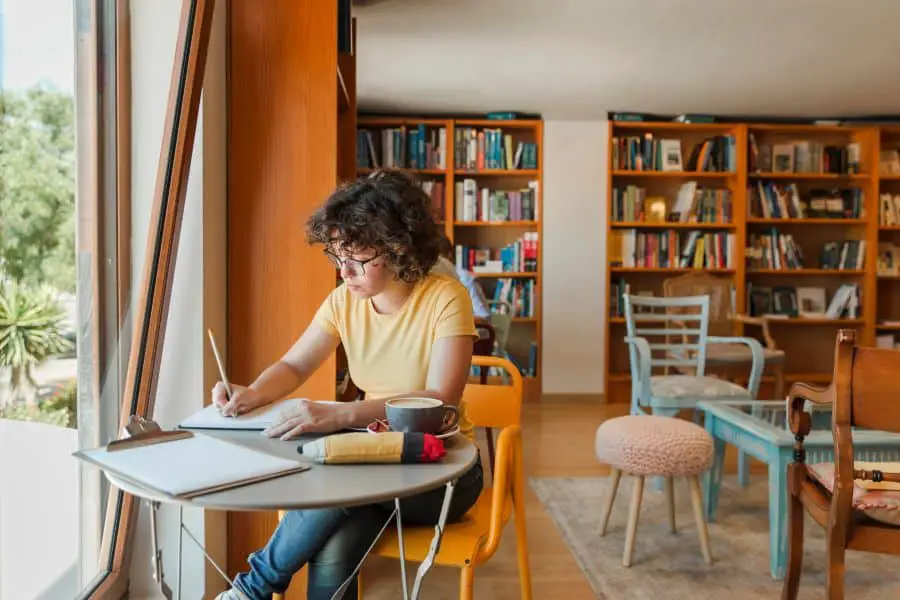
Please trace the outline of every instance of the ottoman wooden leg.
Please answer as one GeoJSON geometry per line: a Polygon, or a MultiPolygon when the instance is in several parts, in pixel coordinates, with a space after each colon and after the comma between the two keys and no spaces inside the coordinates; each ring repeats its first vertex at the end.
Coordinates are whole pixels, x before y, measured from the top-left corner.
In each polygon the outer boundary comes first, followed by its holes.
{"type": "Polygon", "coordinates": [[[674,481],[672,477],[667,477],[665,481],[665,489],[668,512],[668,517],[671,533],[677,533],[675,514],[674,489],[674,481]]]}
{"type": "Polygon", "coordinates": [[[642,496],[644,484],[644,476],[635,476],[635,480],[627,527],[626,534],[625,547],[623,557],[623,566],[630,567],[632,559],[639,514],[642,501],[642,496]]]}
{"type": "Polygon", "coordinates": [[[604,536],[606,532],[608,522],[615,499],[621,476],[621,470],[613,467],[610,473],[611,485],[606,504],[605,504],[601,519],[600,536],[604,536]]]}
{"type": "Polygon", "coordinates": [[[704,559],[707,564],[712,564],[707,524],[704,517],[701,490],[698,476],[693,476],[688,478],[690,487],[691,497],[696,524],[700,540],[702,554],[704,559]]]}

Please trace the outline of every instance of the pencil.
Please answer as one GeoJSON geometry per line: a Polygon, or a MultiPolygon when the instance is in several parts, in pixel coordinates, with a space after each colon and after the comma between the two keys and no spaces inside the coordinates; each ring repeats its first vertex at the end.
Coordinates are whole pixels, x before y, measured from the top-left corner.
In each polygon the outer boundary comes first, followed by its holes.
{"type": "Polygon", "coordinates": [[[232,396],[232,388],[226,375],[223,363],[220,355],[211,329],[208,329],[208,334],[210,342],[221,378],[225,388],[228,399],[230,400],[232,396]]]}

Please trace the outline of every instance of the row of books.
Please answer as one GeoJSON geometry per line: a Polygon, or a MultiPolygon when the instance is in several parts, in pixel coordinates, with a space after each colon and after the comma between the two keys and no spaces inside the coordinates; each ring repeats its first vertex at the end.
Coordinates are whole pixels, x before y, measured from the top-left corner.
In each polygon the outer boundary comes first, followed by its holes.
{"type": "Polygon", "coordinates": [[[361,128],[357,132],[357,168],[399,168],[422,169],[446,169],[446,128],[426,128],[423,123],[417,126],[409,128],[405,126],[380,129],[374,136],[371,130],[361,128]]]}
{"type": "Polygon", "coordinates": [[[455,220],[464,222],[525,221],[533,221],[539,219],[538,181],[529,181],[526,188],[518,190],[492,190],[487,187],[479,187],[476,179],[467,178],[456,182],[456,193],[455,220]]]}
{"type": "Polygon", "coordinates": [[[811,189],[808,198],[802,197],[796,184],[792,183],[784,185],[760,181],[748,187],[749,209],[752,216],[764,218],[833,218],[856,219],[865,217],[864,192],[861,188],[811,189]]]}
{"type": "MultiPolygon", "coordinates": [[[[493,293],[486,296],[491,300],[507,302],[513,308],[512,317],[534,318],[536,314],[536,285],[533,279],[524,280],[507,278],[501,278],[496,281],[493,293]]],[[[507,313],[505,307],[498,307],[494,306],[493,311],[507,313]]]]}
{"type": "Polygon", "coordinates": [[[478,129],[469,127],[455,128],[455,168],[471,170],[476,169],[536,169],[538,164],[537,147],[535,143],[516,141],[511,134],[504,134],[502,129],[478,129]]]}
{"type": "Polygon", "coordinates": [[[682,147],[683,140],[676,138],[665,138],[657,139],[651,132],[644,135],[613,137],[611,162],[612,168],[617,170],[678,172],[683,171],[726,172],[734,172],[736,168],[736,154],[735,137],[731,135],[715,136],[693,146],[687,160],[683,160],[682,147]]]}
{"type": "Polygon", "coordinates": [[[857,142],[845,145],[828,145],[818,142],[806,140],[765,145],[757,143],[756,136],[751,132],[749,136],[749,170],[755,172],[794,173],[828,173],[843,174],[860,172],[860,146],[857,142]]]}
{"type": "Polygon", "coordinates": [[[711,223],[728,224],[732,219],[732,200],[730,190],[722,188],[699,188],[695,182],[687,182],[681,186],[674,207],[669,211],[666,199],[661,196],[648,196],[646,188],[632,185],[614,187],[612,191],[611,212],[610,217],[613,222],[668,222],[711,223]]]}
{"type": "Polygon", "coordinates": [[[882,193],[879,198],[879,223],[884,226],[895,226],[900,225],[900,194],[882,193]]]}
{"type": "Polygon", "coordinates": [[[445,217],[445,203],[444,182],[439,180],[421,179],[416,182],[431,199],[432,210],[436,220],[443,221],[445,217]]]}
{"type": "Polygon", "coordinates": [[[500,248],[493,248],[456,244],[455,249],[456,264],[461,266],[474,273],[537,272],[538,242],[538,232],[526,232],[517,240],[500,248]]]}
{"type": "Polygon", "coordinates": [[[852,283],[842,284],[835,292],[830,301],[826,302],[826,288],[811,286],[759,286],[748,282],[747,291],[747,303],[749,315],[755,317],[782,318],[855,319],[860,318],[861,296],[860,284],[852,283]]]}
{"type": "MultiPolygon", "coordinates": [[[[769,233],[748,235],[745,253],[746,266],[748,270],[770,269],[779,270],[806,269],[803,250],[791,234],[783,234],[774,229],[769,233]]],[[[827,241],[821,248],[818,268],[828,270],[862,270],[865,263],[866,241],[862,240],[827,241]]]]}
{"type": "Polygon", "coordinates": [[[610,247],[611,253],[609,260],[611,265],[629,268],[733,268],[734,247],[735,239],[734,234],[722,232],[704,233],[697,231],[688,232],[672,230],[648,232],[631,229],[613,231],[610,247]]]}

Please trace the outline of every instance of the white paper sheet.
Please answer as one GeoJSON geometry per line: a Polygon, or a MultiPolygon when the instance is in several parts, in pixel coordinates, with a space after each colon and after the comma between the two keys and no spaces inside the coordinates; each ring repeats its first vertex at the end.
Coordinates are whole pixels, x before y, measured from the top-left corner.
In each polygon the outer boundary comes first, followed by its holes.
{"type": "Polygon", "coordinates": [[[197,432],[191,438],[108,452],[104,447],[88,450],[75,454],[119,476],[140,486],[174,496],[189,496],[198,491],[261,477],[271,476],[308,467],[300,462],[277,457],[248,447],[214,438],[197,432]]]}
{"type": "Polygon", "coordinates": [[[222,416],[215,405],[211,404],[183,421],[179,424],[179,428],[186,429],[218,429],[241,430],[257,430],[262,431],[272,424],[281,421],[285,416],[297,410],[298,399],[285,399],[236,417],[230,417],[222,416]]]}

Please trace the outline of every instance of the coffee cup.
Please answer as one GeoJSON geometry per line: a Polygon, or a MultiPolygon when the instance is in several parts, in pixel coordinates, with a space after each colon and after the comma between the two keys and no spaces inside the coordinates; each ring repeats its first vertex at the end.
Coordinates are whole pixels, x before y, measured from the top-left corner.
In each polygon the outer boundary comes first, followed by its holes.
{"type": "Polygon", "coordinates": [[[385,406],[387,420],[392,431],[408,433],[414,432],[421,433],[436,434],[453,427],[459,422],[459,413],[456,407],[448,405],[437,399],[423,397],[396,398],[387,402],[385,406]]]}

